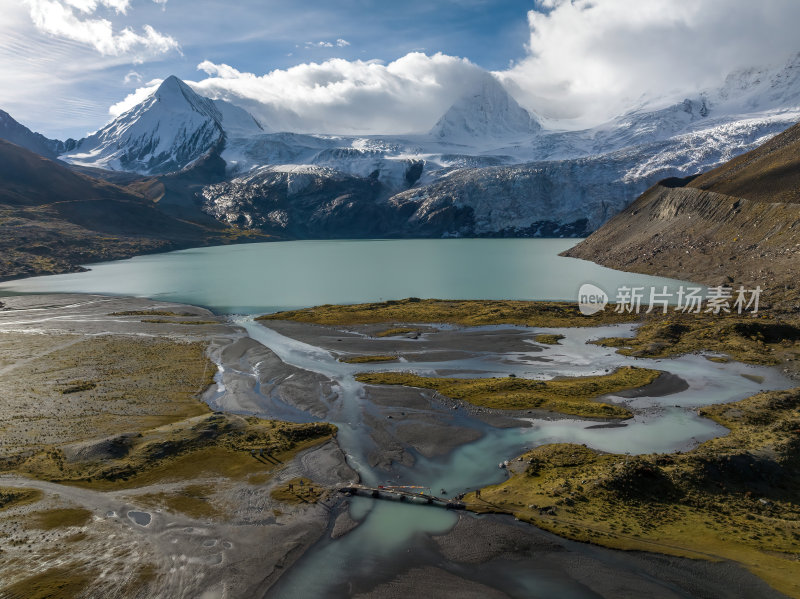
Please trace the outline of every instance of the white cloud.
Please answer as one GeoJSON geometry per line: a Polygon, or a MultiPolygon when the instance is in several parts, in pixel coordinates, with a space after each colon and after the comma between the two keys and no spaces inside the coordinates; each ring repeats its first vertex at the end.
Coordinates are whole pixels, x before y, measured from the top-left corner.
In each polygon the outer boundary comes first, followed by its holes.
{"type": "Polygon", "coordinates": [[[99,4],[113,9],[118,13],[126,14],[128,8],[130,3],[129,0],[64,0],[66,4],[76,8],[82,12],[90,14],[96,11],[99,4]]]}
{"type": "Polygon", "coordinates": [[[171,36],[162,34],[149,25],[144,25],[142,34],[128,27],[116,32],[112,23],[108,19],[83,17],[75,14],[75,9],[87,15],[93,13],[100,4],[124,14],[128,6],[128,0],[54,0],[26,0],[33,23],[37,29],[50,35],[89,45],[102,55],[118,56],[135,53],[140,60],[145,55],[156,55],[179,49],[179,43],[171,36]]]}
{"type": "Polygon", "coordinates": [[[316,41],[318,42],[309,41],[305,42],[304,46],[308,49],[311,48],[325,48],[342,47],[351,46],[350,42],[342,38],[338,38],[335,42],[325,41],[316,41]]]}
{"type": "Polygon", "coordinates": [[[163,80],[158,79],[148,82],[144,87],[138,88],[123,100],[113,105],[109,109],[109,114],[116,118],[125,112],[143,101],[157,90],[163,80]]]}
{"type": "Polygon", "coordinates": [[[552,118],[574,118],[580,125],[592,124],[611,117],[639,102],[652,99],[675,100],[702,89],[718,85],[726,74],[739,67],[783,62],[800,49],[796,31],[800,16],[800,2],[794,0],[604,0],[539,0],[543,12],[529,11],[530,38],[527,58],[499,75],[525,107],[552,118]]]}
{"type": "MultiPolygon", "coordinates": [[[[529,12],[530,34],[526,57],[496,75],[523,106],[549,119],[559,119],[558,126],[577,128],[597,124],[647,100],[662,102],[678,100],[719,84],[730,71],[739,67],[783,62],[800,49],[794,29],[800,20],[800,0],[546,0],[537,1],[540,12],[529,12]]],[[[427,131],[457,98],[474,88],[486,72],[468,60],[442,54],[429,55],[415,51],[392,62],[333,59],[271,71],[267,74],[243,72],[231,66],[204,61],[197,67],[208,76],[198,82],[187,82],[205,96],[230,100],[250,110],[258,119],[278,130],[330,133],[405,133],[427,131]]],[[[29,5],[58,4],[75,19],[92,22],[100,19],[86,18],[78,5],[115,10],[129,4],[123,0],[27,0],[29,5]]],[[[141,87],[111,108],[111,115],[119,115],[155,90],[159,81],[142,84],[126,77],[127,84],[141,87]]],[[[301,49],[347,47],[348,40],[329,38],[295,46],[301,49]]],[[[112,48],[124,32],[110,31],[112,48]]]]}
{"type": "Polygon", "coordinates": [[[261,120],[278,130],[337,133],[402,133],[427,131],[455,100],[476,86],[486,73],[468,60],[440,54],[430,56],[420,53],[411,53],[388,64],[377,61],[332,59],[324,62],[303,64],[284,70],[275,70],[263,76],[240,72],[231,66],[204,61],[197,67],[209,75],[207,79],[191,84],[198,92],[209,97],[228,99],[245,107],[261,120]]]}
{"type": "Polygon", "coordinates": [[[141,74],[135,71],[129,71],[125,76],[123,80],[123,84],[126,85],[137,84],[141,84],[143,80],[141,74]]]}

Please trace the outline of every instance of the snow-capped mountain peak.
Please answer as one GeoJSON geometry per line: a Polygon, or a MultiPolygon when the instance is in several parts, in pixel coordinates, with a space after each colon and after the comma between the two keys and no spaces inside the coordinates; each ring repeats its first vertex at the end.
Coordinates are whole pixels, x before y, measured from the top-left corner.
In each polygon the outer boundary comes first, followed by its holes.
{"type": "Polygon", "coordinates": [[[164,80],[152,95],[153,100],[159,103],[167,110],[179,112],[186,110],[187,106],[192,110],[218,121],[222,118],[213,101],[198,95],[186,84],[175,76],[171,75],[164,80]]]}
{"type": "Polygon", "coordinates": [[[245,110],[226,102],[202,97],[177,78],[167,78],[151,96],[90,137],[66,157],[73,162],[154,174],[180,169],[215,148],[226,165],[226,185],[211,184],[203,193],[209,212],[227,222],[279,223],[282,231],[293,229],[285,223],[297,218],[296,235],[317,235],[310,214],[341,217],[337,236],[361,223],[380,234],[447,235],[558,235],[581,234],[596,228],[660,178],[685,176],[709,169],[755,146],[800,119],[800,62],[796,57],[784,65],[741,70],[732,74],[720,89],[698,90],[679,101],[666,97],[636,106],[608,122],[586,130],[544,128],[510,96],[501,83],[489,73],[448,109],[428,135],[386,136],[341,136],[265,132],[245,110]],[[301,189],[303,212],[288,216],[301,189]],[[287,200],[294,198],[277,210],[275,202],[287,200]]]}
{"type": "Polygon", "coordinates": [[[198,159],[223,142],[229,130],[231,135],[251,135],[264,132],[261,127],[245,110],[221,100],[212,100],[199,95],[177,77],[170,76],[147,98],[98,131],[81,140],[74,150],[62,156],[64,160],[77,164],[116,170],[134,171],[145,174],[158,174],[178,170],[198,159]]]}
{"type": "Polygon", "coordinates": [[[524,108],[520,106],[495,77],[487,74],[476,88],[456,101],[431,129],[430,135],[443,141],[464,142],[486,139],[503,139],[527,136],[538,131],[541,127],[524,108]]]}

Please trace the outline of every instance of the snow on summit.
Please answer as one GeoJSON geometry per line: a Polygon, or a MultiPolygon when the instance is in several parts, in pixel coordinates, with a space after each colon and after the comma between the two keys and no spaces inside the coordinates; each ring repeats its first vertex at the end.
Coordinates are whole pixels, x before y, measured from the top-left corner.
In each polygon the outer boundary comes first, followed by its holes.
{"type": "Polygon", "coordinates": [[[760,144],[800,119],[800,60],[796,57],[780,67],[741,70],[731,74],[723,87],[701,91],[681,101],[639,105],[604,124],[585,130],[543,128],[538,119],[521,107],[496,78],[487,72],[477,86],[450,106],[428,134],[354,136],[265,131],[247,111],[229,102],[202,97],[179,79],[169,76],[153,94],[60,157],[75,164],[155,175],[178,170],[215,151],[224,163],[230,187],[224,196],[237,202],[217,201],[212,196],[219,189],[212,185],[202,193],[215,215],[229,222],[262,222],[270,202],[298,192],[296,181],[314,180],[315,202],[349,197],[359,207],[394,206],[405,215],[416,205],[420,212],[397,227],[417,223],[428,234],[451,221],[436,215],[472,213],[469,227],[457,219],[448,234],[583,234],[596,228],[656,181],[668,177],[689,175],[709,169],[760,144]],[[233,205],[253,208],[246,218],[235,211],[233,205]],[[265,206],[258,207],[252,198],[262,198],[265,206]]]}
{"type": "Polygon", "coordinates": [[[443,141],[459,142],[486,139],[494,139],[517,138],[537,132],[541,127],[524,108],[519,105],[493,76],[487,74],[477,89],[458,100],[439,120],[430,131],[431,136],[443,141]]]}
{"type": "Polygon", "coordinates": [[[76,164],[116,170],[132,171],[144,174],[159,174],[178,170],[198,159],[224,139],[227,125],[238,135],[262,133],[260,125],[243,109],[223,101],[204,98],[175,76],[170,76],[163,81],[156,91],[143,102],[135,106],[98,131],[81,140],[73,151],[62,156],[64,160],[76,164]]]}

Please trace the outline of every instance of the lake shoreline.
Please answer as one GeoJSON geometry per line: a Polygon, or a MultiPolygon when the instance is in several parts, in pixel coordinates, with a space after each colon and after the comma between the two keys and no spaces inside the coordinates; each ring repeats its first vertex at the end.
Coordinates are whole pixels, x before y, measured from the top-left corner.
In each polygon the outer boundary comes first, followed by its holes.
{"type": "MultiPolygon", "coordinates": [[[[707,563],[647,553],[627,553],[568,541],[500,516],[484,518],[463,515],[448,533],[427,535],[423,555],[440,560],[434,563],[397,559],[373,576],[359,578],[358,585],[376,597],[386,597],[447,581],[449,587],[491,595],[488,591],[511,593],[528,576],[515,565],[527,564],[558,587],[617,593],[620,579],[630,596],[672,597],[674,585],[703,596],[717,589],[728,589],[732,596],[772,596],[759,579],[735,565],[707,563]],[[557,574],[535,569],[544,562],[557,574]],[[501,585],[502,572],[516,573],[501,585]],[[489,540],[476,547],[473,539],[489,540]]],[[[139,299],[102,296],[30,295],[9,300],[24,309],[0,311],[2,317],[26,314],[23,320],[46,322],[70,305],[85,306],[91,311],[78,319],[74,307],[71,318],[54,321],[67,332],[105,332],[114,320],[128,333],[137,330],[148,335],[210,339],[210,354],[220,369],[212,386],[203,396],[210,406],[233,414],[267,410],[284,410],[287,417],[298,417],[298,410],[323,420],[336,411],[341,391],[324,376],[286,363],[276,353],[248,335],[235,323],[193,306],[139,299]],[[216,323],[191,326],[179,322],[191,319],[216,323]],[[147,317],[147,313],[170,312],[175,316],[147,317]],[[109,318],[111,312],[129,315],[109,318]]],[[[382,392],[374,389],[370,400],[378,412],[370,417],[374,432],[390,424],[383,433],[373,433],[377,448],[369,460],[371,468],[396,468],[411,474],[417,462],[446,463],[455,448],[477,441],[473,422],[483,422],[481,431],[521,426],[520,418],[551,417],[554,424],[568,419],[560,415],[474,412],[440,398],[422,397],[413,389],[382,392]],[[440,411],[435,418],[412,413],[432,407],[440,411]],[[453,417],[445,427],[436,419],[453,417]]],[[[440,368],[437,364],[467,353],[528,351],[534,366],[548,364],[539,360],[561,350],[558,345],[539,348],[523,340],[535,330],[515,326],[434,328],[420,338],[373,338],[379,327],[363,330],[352,325],[342,328],[271,321],[263,323],[306,343],[342,355],[364,351],[419,351],[409,366],[440,368]]],[[[318,550],[327,546],[345,503],[335,494],[324,505],[304,507],[300,512],[286,511],[276,519],[302,533],[293,534],[291,550],[284,546],[259,559],[276,565],[266,577],[253,570],[240,582],[279,597],[285,574],[297,575],[318,550]]],[[[345,480],[358,478],[351,468],[344,466],[344,452],[336,440],[298,455],[279,480],[285,482],[301,474],[333,488],[345,480]]],[[[678,376],[652,382],[652,396],[667,397],[680,391],[686,383],[678,376]]],[[[363,522],[339,525],[336,543],[360,532],[363,522]]],[[[641,392],[632,392],[626,401],[636,401],[641,392]]],[[[493,367],[512,368],[500,360],[493,367]]]]}
{"type": "Polygon", "coordinates": [[[583,260],[557,256],[576,243],[576,239],[477,239],[354,240],[350,241],[330,240],[250,243],[188,249],[139,256],[119,261],[93,264],[88,272],[27,278],[0,283],[0,293],[17,292],[100,293],[117,296],[157,297],[165,301],[205,306],[218,314],[255,314],[327,303],[348,304],[413,296],[452,299],[539,300],[556,299],[574,301],[583,281],[606,286],[611,297],[619,286],[635,284],[677,286],[681,282],[614,271],[583,260]],[[240,273],[254,273],[244,278],[240,273]]]}
{"type": "MultiPolygon", "coordinates": [[[[90,577],[80,579],[103,595],[108,589],[102,585],[115,584],[121,589],[131,580],[138,581],[137,593],[151,585],[152,595],[180,596],[187,592],[249,596],[270,585],[325,533],[331,507],[343,501],[337,494],[330,494],[323,503],[288,505],[277,501],[270,496],[273,487],[303,476],[328,488],[358,477],[348,466],[335,439],[294,452],[261,461],[256,457],[233,459],[221,473],[205,472],[203,466],[221,458],[199,449],[195,472],[184,479],[173,467],[160,474],[138,473],[142,481],[121,479],[51,482],[51,476],[0,474],[0,488],[35,489],[41,494],[36,502],[9,505],[0,510],[0,530],[10,543],[4,546],[4,564],[0,569],[1,587],[18,589],[30,584],[60,584],[66,580],[60,568],[48,568],[53,557],[90,577]],[[54,510],[80,512],[92,516],[84,523],[63,521],[47,532],[36,532],[35,519],[54,510]],[[53,579],[32,579],[20,560],[39,564],[53,579]],[[68,553],[52,552],[53,539],[68,539],[68,553]],[[113,574],[93,581],[95,568],[111,567],[113,574]],[[130,520],[129,513],[147,514],[147,522],[130,520]],[[20,554],[27,544],[16,545],[20,535],[27,535],[28,553],[20,554]],[[108,548],[125,561],[111,564],[108,548]],[[171,566],[183,554],[181,569],[171,566]]],[[[30,366],[49,372],[51,352],[72,370],[70,378],[92,381],[98,388],[63,395],[63,401],[92,410],[92,395],[107,383],[97,380],[92,361],[76,361],[65,353],[69,348],[119,339],[124,347],[135,342],[188,343],[236,344],[243,334],[202,308],[134,298],[66,294],[14,296],[0,312],[0,385],[17,383],[3,379],[30,366]]],[[[112,437],[112,446],[101,438],[115,432],[108,424],[104,433],[79,433],[77,445],[70,437],[52,445],[69,458],[69,447],[81,448],[74,455],[98,455],[140,430],[148,438],[151,424],[119,424],[123,436],[112,437]]],[[[244,354],[235,349],[231,354],[222,351],[221,370],[230,389],[246,389],[251,380],[236,371],[244,354]]],[[[193,400],[206,411],[189,419],[201,426],[242,426],[236,413],[212,414],[198,399],[193,400]]],[[[7,459],[18,451],[7,438],[0,457],[7,459]]],[[[112,466],[117,460],[113,454],[98,459],[112,466]]],[[[64,409],[53,423],[66,419],[72,421],[64,409]]],[[[149,364],[133,362],[132,367],[147,370],[149,364]]],[[[166,431],[182,425],[179,415],[166,431]]],[[[28,385],[36,385],[36,378],[28,377],[28,385]]],[[[41,424],[45,415],[35,412],[41,424]]]]}

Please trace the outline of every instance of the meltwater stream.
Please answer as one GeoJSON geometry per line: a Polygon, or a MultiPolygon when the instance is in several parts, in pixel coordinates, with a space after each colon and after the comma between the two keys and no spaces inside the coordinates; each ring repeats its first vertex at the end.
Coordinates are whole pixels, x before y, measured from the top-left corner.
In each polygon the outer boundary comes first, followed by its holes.
{"type": "MultiPolygon", "coordinates": [[[[570,441],[613,452],[663,452],[686,448],[726,431],[717,425],[699,417],[690,408],[744,398],[761,389],[777,389],[792,386],[776,370],[733,363],[715,364],[698,355],[666,360],[639,360],[617,355],[614,350],[584,343],[591,337],[630,335],[630,327],[557,330],[567,338],[539,352],[485,353],[464,360],[351,365],[338,362],[329,351],[285,337],[245,317],[233,317],[256,340],[264,344],[290,365],[323,374],[335,382],[339,396],[328,419],[339,427],[338,443],[365,483],[379,484],[387,480],[446,489],[453,494],[501,481],[506,474],[496,464],[521,454],[526,448],[549,442],[570,441]],[[356,371],[400,369],[426,374],[447,370],[475,376],[515,375],[529,378],[596,374],[630,363],[668,371],[688,382],[687,390],[662,397],[638,397],[627,402],[638,414],[622,428],[590,428],[598,423],[572,419],[529,419],[526,427],[501,429],[490,426],[460,409],[454,412],[454,425],[475,430],[479,438],[435,459],[416,454],[413,466],[394,465],[389,472],[371,468],[367,456],[375,448],[368,423],[381,415],[362,386],[352,377],[356,371]],[[764,377],[762,384],[742,376],[764,377]]],[[[622,285],[676,289],[683,282],[610,270],[585,261],[558,256],[578,240],[552,239],[460,239],[452,240],[416,240],[306,241],[199,248],[93,265],[88,272],[29,278],[0,284],[0,295],[22,293],[92,293],[135,296],[204,306],[223,314],[258,314],[327,303],[355,303],[409,297],[463,299],[575,300],[578,288],[587,281],[604,289],[611,297],[622,285]]],[[[595,596],[587,588],[523,561],[506,565],[465,566],[447,562],[429,548],[428,535],[446,532],[456,523],[457,515],[438,508],[352,498],[350,511],[362,524],[338,540],[322,540],[281,577],[269,595],[294,598],[348,596],[393,578],[399,562],[421,567],[434,564],[464,578],[472,578],[473,571],[484,567],[492,585],[512,596],[573,598],[595,596]]],[[[264,415],[308,422],[316,418],[291,405],[264,404],[264,415]]]]}
{"type": "MultiPolygon", "coordinates": [[[[498,463],[523,453],[525,449],[552,442],[584,443],[598,450],[633,454],[684,450],[726,432],[725,428],[698,416],[691,407],[740,400],[762,389],[788,388],[792,384],[775,369],[734,363],[713,363],[698,354],[659,360],[631,358],[617,354],[613,349],[585,343],[593,338],[632,335],[631,325],[582,329],[548,329],[565,336],[560,345],[545,347],[543,351],[491,354],[443,362],[409,362],[373,364],[344,364],[326,350],[283,335],[247,317],[233,317],[233,321],[245,329],[250,337],[268,347],[288,364],[325,375],[334,381],[339,398],[337,409],[325,419],[339,426],[338,443],[365,484],[409,484],[446,489],[452,495],[502,481],[506,472],[498,468],[498,463]],[[630,364],[668,371],[686,381],[688,389],[662,397],[641,397],[625,400],[638,413],[622,427],[597,427],[597,421],[530,418],[525,428],[494,428],[469,415],[460,415],[458,425],[479,430],[480,439],[460,446],[446,456],[431,459],[416,454],[413,466],[394,465],[390,472],[369,468],[367,455],[373,443],[364,416],[370,405],[363,385],[356,381],[353,374],[367,370],[405,370],[427,375],[443,369],[468,372],[470,376],[500,376],[512,373],[525,378],[547,378],[596,374],[630,364]]],[[[313,548],[277,582],[270,597],[326,597],[350,593],[351,581],[389,577],[392,563],[408,558],[407,552],[424,552],[423,535],[444,533],[457,522],[456,514],[431,507],[354,498],[350,514],[362,524],[339,540],[324,540],[313,548]]],[[[585,597],[585,590],[542,578],[542,573],[513,568],[503,574],[513,589],[534,593],[555,592],[564,597],[585,597]]],[[[531,337],[542,330],[530,329],[531,337]]]]}

